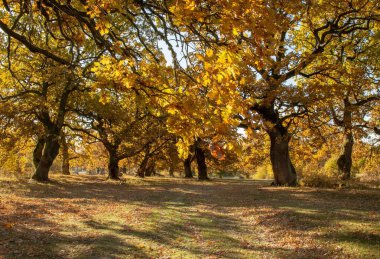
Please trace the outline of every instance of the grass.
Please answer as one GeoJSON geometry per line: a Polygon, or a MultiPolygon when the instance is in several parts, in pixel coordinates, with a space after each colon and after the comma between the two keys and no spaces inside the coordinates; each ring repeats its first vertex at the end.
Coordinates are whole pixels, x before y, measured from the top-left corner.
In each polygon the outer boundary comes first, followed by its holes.
{"type": "Polygon", "coordinates": [[[269,182],[263,181],[233,180],[215,180],[204,182],[193,180],[158,178],[142,179],[128,178],[124,184],[104,180],[104,178],[92,176],[54,176],[52,183],[42,184],[24,180],[0,179],[0,258],[183,258],[380,258],[380,189],[339,189],[287,188],[269,187],[269,182]]]}

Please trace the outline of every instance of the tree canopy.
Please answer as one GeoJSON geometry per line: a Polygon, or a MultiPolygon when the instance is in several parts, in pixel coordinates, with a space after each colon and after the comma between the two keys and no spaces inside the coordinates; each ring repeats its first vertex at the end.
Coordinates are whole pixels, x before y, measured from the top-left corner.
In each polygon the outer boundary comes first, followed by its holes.
{"type": "Polygon", "coordinates": [[[134,170],[140,176],[149,175],[158,168],[169,170],[171,175],[183,164],[187,176],[192,176],[191,162],[196,160],[199,179],[208,179],[207,171],[223,171],[222,167],[245,175],[266,167],[273,173],[274,185],[296,185],[300,177],[306,177],[310,171],[303,166],[308,163],[317,165],[318,170],[323,171],[329,159],[336,157],[337,176],[345,181],[351,177],[353,169],[371,153],[374,161],[379,161],[379,104],[380,100],[379,73],[380,3],[376,0],[343,0],[291,0],[210,1],[196,0],[109,1],[87,0],[29,0],[15,1],[3,0],[0,6],[0,67],[0,107],[1,153],[16,149],[28,150],[34,168],[33,179],[46,182],[60,151],[68,174],[71,153],[77,168],[86,166],[86,159],[107,158],[103,166],[99,162],[92,170],[101,170],[106,163],[110,179],[118,179],[121,171],[134,170]],[[356,151],[354,142],[362,147],[356,151]]]}

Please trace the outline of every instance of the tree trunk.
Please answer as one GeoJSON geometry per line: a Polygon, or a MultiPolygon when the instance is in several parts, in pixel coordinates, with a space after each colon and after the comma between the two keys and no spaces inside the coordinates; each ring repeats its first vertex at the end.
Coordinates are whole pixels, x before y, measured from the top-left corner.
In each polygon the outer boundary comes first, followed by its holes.
{"type": "Polygon", "coordinates": [[[352,156],[354,141],[352,129],[352,105],[347,96],[344,100],[344,108],[342,125],[344,128],[344,143],[341,154],[337,161],[338,168],[340,177],[344,180],[347,180],[351,178],[352,156]]]}
{"type": "Polygon", "coordinates": [[[109,152],[108,170],[108,178],[114,180],[119,180],[119,161],[114,152],[109,152]]]}
{"type": "Polygon", "coordinates": [[[190,155],[189,154],[188,158],[186,158],[183,162],[184,168],[185,178],[193,178],[193,174],[191,168],[192,156],[190,155]]]}
{"type": "Polygon", "coordinates": [[[156,174],[155,167],[155,162],[151,160],[150,160],[147,165],[145,172],[145,176],[147,176],[148,177],[156,174]]]}
{"type": "Polygon", "coordinates": [[[49,134],[46,138],[44,147],[42,155],[32,179],[39,181],[48,181],[49,179],[48,175],[51,167],[53,163],[59,152],[60,145],[59,142],[59,134],[49,134]]]}
{"type": "Polygon", "coordinates": [[[147,168],[149,157],[146,153],[138,169],[137,174],[138,177],[144,178],[146,170],[147,170],[147,168]]]}
{"type": "Polygon", "coordinates": [[[61,138],[62,148],[62,173],[65,175],[70,175],[70,165],[69,150],[68,143],[67,145],[66,139],[64,135],[63,134],[61,138]]]}
{"type": "Polygon", "coordinates": [[[124,165],[121,170],[122,174],[125,175],[126,175],[127,171],[127,169],[125,165],[124,165]]]}
{"type": "Polygon", "coordinates": [[[295,169],[291,161],[289,151],[289,146],[290,136],[286,128],[280,125],[273,125],[267,128],[266,130],[270,137],[270,157],[275,180],[274,183],[276,185],[282,185],[295,186],[297,182],[297,178],[295,169]]]}
{"type": "Polygon", "coordinates": [[[197,163],[198,171],[198,179],[201,180],[207,180],[209,179],[207,175],[207,167],[205,159],[205,155],[204,151],[201,147],[197,146],[200,144],[198,142],[195,148],[195,154],[197,163]]]}
{"type": "Polygon", "coordinates": [[[351,178],[352,157],[353,146],[354,144],[354,140],[352,132],[351,131],[346,133],[345,132],[345,137],[343,149],[341,154],[337,161],[340,176],[341,176],[343,180],[347,180],[351,178]]]}
{"type": "Polygon", "coordinates": [[[170,177],[174,177],[174,164],[171,160],[169,167],[169,175],[170,177]]]}
{"type": "Polygon", "coordinates": [[[37,168],[42,156],[45,143],[45,137],[43,136],[38,138],[36,146],[33,152],[33,163],[36,170],[37,168]]]}

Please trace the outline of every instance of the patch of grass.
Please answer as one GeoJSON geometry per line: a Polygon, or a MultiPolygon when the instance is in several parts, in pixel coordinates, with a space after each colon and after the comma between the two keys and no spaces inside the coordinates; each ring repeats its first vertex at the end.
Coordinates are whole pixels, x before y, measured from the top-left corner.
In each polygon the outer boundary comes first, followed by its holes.
{"type": "Polygon", "coordinates": [[[128,177],[124,183],[109,181],[97,176],[64,176],[54,175],[52,183],[44,184],[31,182],[26,179],[0,178],[0,257],[13,258],[204,258],[380,258],[380,190],[367,188],[348,188],[337,190],[330,189],[269,187],[269,182],[244,180],[215,180],[203,182],[192,180],[165,178],[154,178],[140,179],[128,177]]]}

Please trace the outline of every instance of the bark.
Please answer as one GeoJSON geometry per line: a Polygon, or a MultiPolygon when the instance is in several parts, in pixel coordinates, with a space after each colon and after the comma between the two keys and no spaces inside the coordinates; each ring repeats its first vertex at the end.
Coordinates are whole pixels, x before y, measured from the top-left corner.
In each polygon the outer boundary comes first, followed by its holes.
{"type": "Polygon", "coordinates": [[[352,153],[354,142],[354,140],[352,132],[345,133],[345,137],[344,144],[342,152],[337,161],[339,172],[343,180],[347,180],[351,178],[352,157],[352,153]]]}
{"type": "Polygon", "coordinates": [[[48,177],[49,171],[53,163],[59,152],[60,145],[59,142],[59,134],[49,134],[46,138],[44,147],[42,155],[32,179],[39,181],[48,181],[48,177]]]}
{"type": "Polygon", "coordinates": [[[207,173],[207,167],[205,157],[205,153],[203,149],[199,146],[201,144],[199,143],[198,142],[195,148],[195,153],[197,165],[198,171],[198,179],[201,180],[207,180],[209,179],[207,173]]]}
{"type": "Polygon", "coordinates": [[[64,135],[63,134],[61,139],[62,149],[62,173],[65,175],[70,175],[70,164],[69,149],[68,145],[66,141],[66,139],[64,135]]]}
{"type": "Polygon", "coordinates": [[[145,173],[147,169],[149,158],[148,154],[145,154],[145,155],[138,169],[137,174],[138,177],[144,178],[145,174],[145,173]]]}
{"type": "Polygon", "coordinates": [[[190,155],[189,154],[188,158],[186,158],[183,162],[184,168],[185,178],[193,178],[193,174],[191,168],[192,156],[190,155]]]}
{"type": "Polygon", "coordinates": [[[285,128],[280,125],[276,125],[272,127],[267,129],[266,130],[270,137],[270,157],[273,171],[274,175],[274,185],[282,185],[295,186],[297,182],[297,178],[295,169],[291,161],[289,151],[289,146],[290,136],[288,132],[285,128]]]}
{"type": "Polygon", "coordinates": [[[347,97],[344,100],[344,104],[343,119],[340,124],[344,127],[344,141],[341,153],[337,161],[338,168],[340,177],[344,180],[347,180],[351,178],[352,156],[354,141],[352,129],[352,105],[347,97]]]}
{"type": "MultiPolygon", "coordinates": [[[[70,93],[74,90],[75,86],[71,80],[69,80],[60,98],[59,105],[56,118],[53,120],[51,119],[48,111],[46,110],[41,111],[40,116],[40,121],[45,127],[47,134],[45,137],[44,147],[35,172],[31,179],[39,181],[48,181],[48,177],[49,171],[53,163],[59,152],[60,144],[60,134],[64,123],[66,112],[66,107],[69,97],[70,93]]],[[[36,166],[38,158],[41,151],[38,149],[34,151],[36,151],[36,159],[34,162],[36,166]]],[[[44,89],[45,93],[44,95],[46,98],[47,89],[48,85],[44,83],[44,89]]]]}
{"type": "Polygon", "coordinates": [[[291,136],[288,131],[287,127],[284,127],[278,113],[275,109],[274,100],[270,103],[265,105],[252,107],[253,109],[259,113],[262,117],[264,128],[269,136],[270,138],[270,158],[273,172],[274,176],[274,185],[282,185],[295,186],[297,183],[297,177],[295,169],[292,163],[290,158],[289,147],[289,143],[291,139],[291,136]]]}
{"type": "Polygon", "coordinates": [[[145,171],[145,176],[147,176],[148,177],[156,174],[155,166],[155,162],[150,160],[150,163],[149,161],[145,171]]]}
{"type": "Polygon", "coordinates": [[[169,169],[169,175],[170,177],[174,177],[174,166],[173,162],[170,162],[169,169]]]}
{"type": "Polygon", "coordinates": [[[36,147],[35,148],[33,152],[33,163],[36,170],[37,168],[42,156],[45,143],[45,137],[39,137],[37,141],[36,147]]]}
{"type": "Polygon", "coordinates": [[[113,180],[117,180],[120,179],[119,176],[119,160],[114,152],[109,152],[108,170],[108,178],[113,180]]]}

